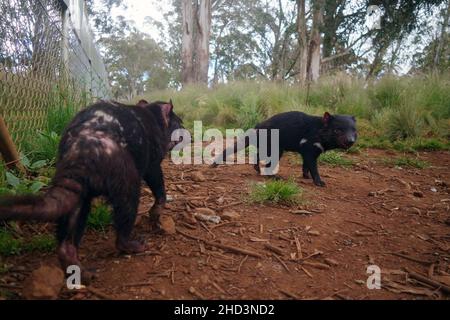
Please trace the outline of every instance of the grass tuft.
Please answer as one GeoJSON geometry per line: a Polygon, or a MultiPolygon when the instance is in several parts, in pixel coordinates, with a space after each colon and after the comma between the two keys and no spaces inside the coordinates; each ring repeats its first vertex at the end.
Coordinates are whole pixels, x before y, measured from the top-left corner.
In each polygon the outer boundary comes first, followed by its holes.
{"type": "Polygon", "coordinates": [[[249,195],[250,202],[259,203],[287,204],[290,205],[296,204],[301,202],[301,198],[303,191],[293,180],[283,181],[285,180],[270,180],[263,183],[256,183],[251,185],[251,189],[249,195]]]}
{"type": "Polygon", "coordinates": [[[112,221],[111,212],[111,208],[102,201],[96,201],[93,205],[90,213],[88,217],[87,225],[89,229],[98,230],[104,232],[109,225],[111,225],[112,221]]]}

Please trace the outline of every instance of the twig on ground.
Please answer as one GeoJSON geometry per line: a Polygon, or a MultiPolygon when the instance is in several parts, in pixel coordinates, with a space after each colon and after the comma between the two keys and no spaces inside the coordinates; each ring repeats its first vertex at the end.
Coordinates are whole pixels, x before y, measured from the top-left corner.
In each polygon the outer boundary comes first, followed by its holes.
{"type": "Polygon", "coordinates": [[[277,254],[273,253],[273,255],[281,265],[285,268],[288,273],[290,273],[290,270],[286,264],[277,254]]]}
{"type": "Polygon", "coordinates": [[[177,232],[184,236],[195,240],[204,242],[206,244],[220,248],[231,252],[240,254],[247,255],[259,258],[263,258],[263,255],[257,252],[248,249],[244,249],[236,247],[229,245],[222,244],[217,242],[211,241],[194,236],[184,232],[177,228],[177,232]]]}

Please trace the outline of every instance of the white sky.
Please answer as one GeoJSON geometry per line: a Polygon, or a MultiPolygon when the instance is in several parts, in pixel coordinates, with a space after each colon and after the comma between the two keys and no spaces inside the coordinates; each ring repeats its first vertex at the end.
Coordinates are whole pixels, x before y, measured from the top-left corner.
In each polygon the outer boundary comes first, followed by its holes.
{"type": "Polygon", "coordinates": [[[156,0],[128,0],[124,1],[127,8],[124,10],[120,8],[118,9],[114,9],[112,13],[115,15],[121,15],[126,17],[127,19],[132,20],[136,23],[136,27],[141,31],[150,35],[156,40],[159,40],[159,33],[158,29],[150,25],[145,23],[146,17],[150,17],[155,20],[161,22],[163,21],[163,13],[168,11],[171,7],[169,1],[165,0],[160,1],[156,0]]]}

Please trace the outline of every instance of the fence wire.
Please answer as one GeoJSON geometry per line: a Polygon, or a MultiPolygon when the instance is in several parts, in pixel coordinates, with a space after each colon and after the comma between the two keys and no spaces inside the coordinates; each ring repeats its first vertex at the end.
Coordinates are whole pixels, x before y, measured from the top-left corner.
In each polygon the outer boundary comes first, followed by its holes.
{"type": "Polygon", "coordinates": [[[63,107],[81,108],[89,101],[98,98],[110,98],[110,90],[106,71],[100,56],[93,42],[85,12],[83,0],[0,0],[0,114],[4,119],[16,143],[23,142],[29,135],[46,129],[48,112],[63,107]]]}

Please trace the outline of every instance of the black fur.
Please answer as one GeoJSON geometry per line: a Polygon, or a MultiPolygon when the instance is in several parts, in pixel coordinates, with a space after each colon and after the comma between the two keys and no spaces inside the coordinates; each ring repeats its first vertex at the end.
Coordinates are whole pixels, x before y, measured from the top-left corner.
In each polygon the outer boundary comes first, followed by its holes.
{"type": "MultiPolygon", "coordinates": [[[[321,153],[332,149],[339,148],[348,149],[353,145],[357,138],[356,127],[356,121],[354,117],[345,115],[331,115],[326,112],[323,117],[313,116],[300,112],[293,111],[278,114],[256,125],[254,129],[279,129],[279,157],[281,157],[284,151],[299,152],[303,159],[303,178],[309,178],[311,173],[315,185],[324,186],[325,184],[321,179],[317,167],[317,159],[321,153]]],[[[222,155],[217,158],[225,160],[226,154],[237,152],[237,141],[234,146],[229,150],[225,150],[222,155]]],[[[258,156],[258,162],[254,167],[259,173],[259,154],[258,156]]],[[[268,152],[270,155],[270,137],[268,137],[268,152]]],[[[245,142],[245,148],[249,145],[248,137],[245,142]]],[[[215,167],[218,161],[216,160],[212,166],[215,167]]]]}
{"type": "Polygon", "coordinates": [[[139,200],[141,177],[145,180],[155,196],[155,203],[151,210],[152,214],[159,215],[166,201],[163,173],[160,165],[165,155],[173,144],[169,141],[172,131],[182,127],[182,121],[174,114],[172,102],[155,102],[150,104],[141,100],[137,106],[128,106],[113,102],[101,101],[79,112],[66,129],[60,143],[55,175],[49,189],[44,195],[35,197],[16,197],[4,198],[0,203],[0,220],[26,220],[57,221],[58,254],[63,268],[73,264],[80,265],[77,251],[84,231],[92,199],[98,196],[104,196],[112,205],[114,212],[114,223],[117,233],[116,247],[123,252],[137,252],[145,250],[145,246],[130,239],[136,216],[139,200]]]}

